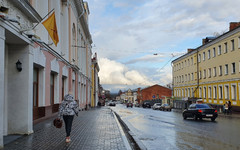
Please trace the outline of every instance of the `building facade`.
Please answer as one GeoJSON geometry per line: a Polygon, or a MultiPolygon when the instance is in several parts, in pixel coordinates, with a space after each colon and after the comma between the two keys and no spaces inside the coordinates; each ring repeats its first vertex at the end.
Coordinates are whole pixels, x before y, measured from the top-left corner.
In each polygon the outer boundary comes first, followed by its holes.
{"type": "Polygon", "coordinates": [[[239,21],[230,23],[229,31],[217,37],[208,37],[204,39],[202,45],[194,49],[188,49],[188,53],[172,61],[173,71],[173,85],[174,97],[178,99],[184,100],[195,99],[203,99],[203,102],[212,104],[217,106],[221,106],[227,102],[227,101],[231,101],[232,106],[236,108],[240,107],[240,61],[239,57],[240,47],[240,32],[239,21]]]}
{"type": "Polygon", "coordinates": [[[138,87],[137,95],[137,99],[139,104],[141,104],[145,101],[159,100],[164,98],[167,97],[171,97],[172,93],[172,90],[166,87],[161,86],[156,84],[157,85],[150,86],[143,89],[139,88],[138,87]]]}
{"type": "Polygon", "coordinates": [[[91,61],[92,53],[91,48],[92,40],[88,26],[88,17],[89,13],[88,4],[80,0],[24,0],[14,1],[0,0],[1,7],[0,18],[0,78],[0,147],[3,147],[3,136],[10,134],[28,134],[33,133],[33,124],[55,115],[62,100],[65,94],[72,92],[75,98],[78,102],[81,109],[87,108],[91,102],[91,89],[92,84],[91,79],[91,61]],[[48,13],[52,14],[54,9],[59,41],[56,46],[47,31],[41,23],[48,13]]]}

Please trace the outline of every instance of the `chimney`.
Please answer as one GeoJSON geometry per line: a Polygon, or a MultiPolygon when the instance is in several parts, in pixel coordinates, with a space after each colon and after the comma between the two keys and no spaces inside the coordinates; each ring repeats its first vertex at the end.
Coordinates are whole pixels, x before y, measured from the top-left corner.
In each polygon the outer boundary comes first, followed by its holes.
{"type": "Polygon", "coordinates": [[[191,49],[189,48],[187,52],[189,53],[195,50],[196,49],[191,49]]]}
{"type": "Polygon", "coordinates": [[[230,31],[240,26],[240,22],[230,22],[229,31],[230,31]]]}
{"type": "Polygon", "coordinates": [[[203,39],[202,40],[202,45],[206,44],[208,41],[209,40],[205,38],[203,39]]]}

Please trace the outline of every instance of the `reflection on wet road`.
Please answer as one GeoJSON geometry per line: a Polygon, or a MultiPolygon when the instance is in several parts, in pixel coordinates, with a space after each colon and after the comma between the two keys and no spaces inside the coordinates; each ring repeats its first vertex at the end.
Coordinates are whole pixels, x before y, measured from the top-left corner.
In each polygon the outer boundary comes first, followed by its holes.
{"type": "Polygon", "coordinates": [[[152,150],[159,149],[177,149],[181,150],[198,149],[203,150],[207,149],[211,150],[220,149],[229,150],[240,149],[240,118],[218,117],[214,123],[209,119],[205,119],[196,121],[192,119],[183,120],[181,113],[177,112],[169,112],[149,109],[139,108],[127,108],[123,105],[118,105],[112,109],[117,112],[128,126],[133,133],[137,135],[137,136],[147,148],[152,150]]]}

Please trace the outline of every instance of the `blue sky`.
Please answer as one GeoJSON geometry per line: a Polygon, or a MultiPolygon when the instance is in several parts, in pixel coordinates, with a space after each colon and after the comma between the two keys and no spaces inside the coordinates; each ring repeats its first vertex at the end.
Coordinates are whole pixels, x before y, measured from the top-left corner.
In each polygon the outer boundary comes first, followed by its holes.
{"type": "Polygon", "coordinates": [[[228,31],[229,26],[229,22],[236,22],[240,21],[240,0],[178,0],[91,0],[87,0],[90,12],[89,23],[93,41],[93,53],[97,51],[100,68],[100,82],[104,88],[116,92],[119,90],[126,90],[129,88],[145,87],[155,84],[165,85],[172,82],[172,72],[171,63],[166,64],[170,60],[177,58],[177,57],[172,58],[172,54],[180,56],[190,48],[195,48],[201,45],[202,39],[208,36],[213,36],[217,33],[221,34],[228,31]],[[159,55],[152,55],[156,53],[159,55]]]}

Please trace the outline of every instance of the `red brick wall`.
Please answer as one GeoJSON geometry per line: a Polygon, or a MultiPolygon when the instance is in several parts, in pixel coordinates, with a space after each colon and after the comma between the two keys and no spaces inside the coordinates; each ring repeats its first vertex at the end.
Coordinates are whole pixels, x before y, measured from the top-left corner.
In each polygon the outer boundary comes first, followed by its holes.
{"type": "Polygon", "coordinates": [[[144,89],[143,88],[141,92],[142,96],[142,100],[144,101],[145,100],[160,99],[163,99],[163,96],[171,97],[172,95],[172,90],[168,88],[160,86],[161,85],[154,85],[152,86],[144,89]],[[159,98],[157,98],[157,93],[159,96],[159,98]],[[155,98],[153,98],[153,95],[155,95],[155,98]]]}

